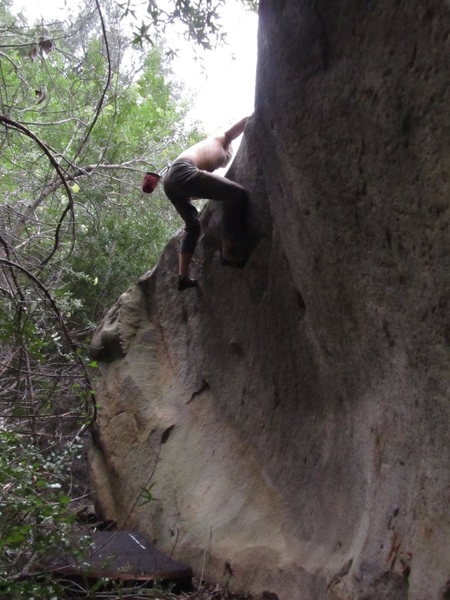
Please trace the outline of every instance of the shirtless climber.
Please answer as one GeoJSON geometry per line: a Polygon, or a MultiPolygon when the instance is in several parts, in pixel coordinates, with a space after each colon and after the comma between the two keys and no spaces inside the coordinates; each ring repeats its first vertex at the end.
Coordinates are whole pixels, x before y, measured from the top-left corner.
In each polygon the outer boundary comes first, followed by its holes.
{"type": "Polygon", "coordinates": [[[192,204],[192,198],[213,199],[223,201],[223,233],[221,257],[221,264],[230,266],[243,267],[246,259],[235,255],[243,230],[248,200],[247,192],[242,186],[228,179],[211,173],[213,171],[228,164],[232,156],[231,142],[243,132],[248,119],[246,116],[223,134],[205,139],[182,152],[172,164],[164,177],[164,191],[185,223],[185,230],[182,240],[179,258],[178,290],[182,291],[197,285],[197,281],[189,277],[189,268],[201,230],[198,211],[192,204]]]}

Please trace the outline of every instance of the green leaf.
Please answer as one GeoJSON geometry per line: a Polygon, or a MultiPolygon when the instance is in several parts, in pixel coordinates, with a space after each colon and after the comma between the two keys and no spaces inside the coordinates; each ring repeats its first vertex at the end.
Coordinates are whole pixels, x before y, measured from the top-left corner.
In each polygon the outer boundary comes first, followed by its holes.
{"type": "Polygon", "coordinates": [[[159,501],[154,495],[153,497],[152,490],[154,486],[155,486],[157,482],[153,482],[153,483],[149,485],[147,489],[143,488],[141,494],[142,501],[140,505],[141,506],[152,502],[159,501]]]}

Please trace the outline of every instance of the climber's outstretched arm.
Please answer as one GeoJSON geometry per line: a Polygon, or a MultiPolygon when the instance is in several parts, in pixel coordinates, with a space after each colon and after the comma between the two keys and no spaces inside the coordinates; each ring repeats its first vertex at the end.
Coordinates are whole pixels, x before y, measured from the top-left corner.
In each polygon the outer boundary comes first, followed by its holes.
{"type": "Polygon", "coordinates": [[[239,136],[244,130],[249,117],[245,117],[242,119],[225,132],[225,144],[229,144],[233,140],[239,136]]]}

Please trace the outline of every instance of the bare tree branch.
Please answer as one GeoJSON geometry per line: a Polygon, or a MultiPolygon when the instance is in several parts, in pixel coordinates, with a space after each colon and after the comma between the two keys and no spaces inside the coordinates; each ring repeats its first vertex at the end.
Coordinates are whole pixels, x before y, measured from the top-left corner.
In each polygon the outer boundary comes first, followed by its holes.
{"type": "Polygon", "coordinates": [[[71,117],[55,121],[41,122],[35,122],[21,121],[22,125],[33,126],[53,126],[62,124],[70,122],[74,122],[85,127],[88,125],[82,121],[82,120],[76,117],[71,117]]]}
{"type": "Polygon", "coordinates": [[[61,313],[55,300],[49,291],[38,278],[33,275],[30,271],[19,264],[9,260],[0,257],[0,264],[7,268],[18,270],[27,276],[44,295],[56,316],[58,323],[68,345],[72,351],[76,361],[79,365],[84,375],[92,405],[93,415],[91,422],[87,425],[95,423],[97,413],[96,402],[89,375],[84,361],[78,352],[78,346],[72,338],[61,313]]]}
{"type": "Polygon", "coordinates": [[[62,213],[56,228],[55,230],[54,247],[50,253],[41,263],[41,268],[49,262],[56,252],[59,245],[59,240],[60,232],[64,219],[70,211],[72,215],[72,223],[74,223],[73,200],[72,193],[60,166],[45,143],[40,140],[33,132],[20,123],[11,119],[5,115],[0,114],[0,122],[21,132],[32,139],[43,151],[56,171],[61,180],[62,184],[66,191],[68,198],[68,203],[62,213]]]}
{"type": "Polygon", "coordinates": [[[89,137],[99,117],[110,85],[112,72],[109,46],[105,24],[99,1],[95,0],[96,7],[100,18],[102,31],[107,57],[108,66],[107,77],[105,84],[96,109],[94,117],[84,137],[81,142],[79,147],[73,159],[75,161],[80,154],[89,137]]]}

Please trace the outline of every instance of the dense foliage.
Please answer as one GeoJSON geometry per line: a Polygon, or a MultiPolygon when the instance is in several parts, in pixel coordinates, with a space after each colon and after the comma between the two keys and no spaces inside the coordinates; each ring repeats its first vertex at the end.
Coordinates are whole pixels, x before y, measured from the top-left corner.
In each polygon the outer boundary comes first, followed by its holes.
{"type": "Polygon", "coordinates": [[[7,598],[58,598],[56,585],[27,577],[31,573],[44,571],[46,557],[66,546],[75,502],[88,497],[83,454],[84,439],[96,409],[91,379],[96,367],[86,358],[89,335],[105,308],[134,280],[154,265],[164,244],[180,222],[159,191],[148,197],[139,190],[144,171],[162,169],[185,145],[198,140],[198,131],[182,127],[187,108],[164,63],[163,54],[156,46],[149,52],[133,48],[122,27],[123,7],[97,1],[80,7],[79,13],[65,22],[30,27],[22,17],[14,16],[4,2],[0,8],[0,372],[0,596],[7,598]]]}

